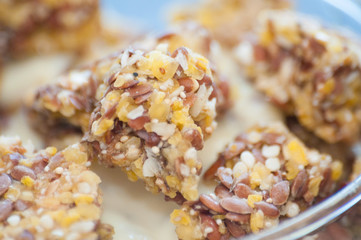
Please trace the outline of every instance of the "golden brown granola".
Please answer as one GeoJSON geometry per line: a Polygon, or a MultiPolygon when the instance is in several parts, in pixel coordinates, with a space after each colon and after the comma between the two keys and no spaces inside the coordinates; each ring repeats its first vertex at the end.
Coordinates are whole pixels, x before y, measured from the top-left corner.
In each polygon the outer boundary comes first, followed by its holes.
{"type": "Polygon", "coordinates": [[[49,147],[44,150],[36,152],[23,146],[20,139],[0,136],[0,238],[9,239],[101,239],[111,239],[112,231],[111,227],[100,223],[102,197],[99,191],[100,178],[88,168],[90,164],[88,160],[86,149],[80,144],[73,145],[58,153],[55,147],[49,147]]]}
{"type": "Polygon", "coordinates": [[[205,178],[212,178],[215,174],[220,184],[215,188],[214,193],[206,194],[201,194],[198,201],[184,203],[180,209],[175,210],[171,215],[171,221],[177,226],[176,231],[180,239],[227,239],[231,237],[240,237],[248,233],[256,233],[261,230],[276,226],[281,218],[296,216],[302,211],[310,207],[316,200],[327,196],[335,190],[336,184],[342,173],[342,163],[338,161],[333,161],[329,155],[319,153],[317,150],[307,148],[300,140],[293,135],[281,124],[277,124],[269,126],[257,126],[252,128],[246,133],[240,135],[219,155],[219,159],[214,164],[205,174],[205,178]]]}
{"type": "Polygon", "coordinates": [[[25,1],[21,0],[13,0],[11,1],[0,1],[0,35],[2,39],[0,46],[0,59],[11,57],[21,57],[33,53],[37,53],[52,52],[62,50],[79,51],[85,48],[90,41],[89,41],[99,30],[99,5],[98,0],[79,0],[75,1],[69,0],[29,0],[25,1]]]}
{"type": "Polygon", "coordinates": [[[347,141],[353,141],[360,136],[361,110],[361,45],[352,40],[325,28],[315,20],[287,11],[265,11],[258,17],[257,35],[252,41],[243,41],[237,49],[237,57],[246,69],[246,73],[253,79],[255,86],[267,96],[273,102],[288,114],[296,116],[302,125],[313,132],[319,137],[330,143],[334,143],[342,140],[347,141]]]}
{"type": "Polygon", "coordinates": [[[216,126],[216,109],[217,103],[223,96],[216,84],[215,74],[206,58],[185,47],[180,47],[171,52],[167,44],[161,44],[154,50],[146,52],[139,50],[127,49],[122,52],[112,66],[104,83],[98,88],[102,97],[92,114],[89,131],[84,138],[90,145],[93,150],[93,154],[105,165],[121,167],[127,174],[130,180],[142,179],[145,183],[148,190],[154,192],[160,191],[169,197],[174,198],[179,191],[187,200],[195,200],[198,196],[197,187],[202,164],[197,155],[197,151],[203,148],[204,139],[212,133],[216,126]]]}
{"type": "MultiPolygon", "coordinates": [[[[97,61],[84,67],[72,70],[58,78],[56,82],[44,86],[38,89],[34,95],[33,99],[30,103],[30,119],[34,127],[46,136],[53,136],[62,135],[64,131],[76,131],[80,129],[83,132],[87,132],[89,125],[89,118],[91,113],[102,96],[102,89],[99,89],[101,84],[113,73],[111,67],[115,64],[120,53],[119,52],[97,61]],[[39,122],[44,123],[39,126],[39,122]]],[[[193,23],[187,23],[181,25],[170,31],[158,37],[149,37],[133,44],[134,48],[149,51],[154,49],[160,44],[165,47],[171,52],[182,46],[187,47],[211,59],[214,57],[212,47],[216,44],[205,29],[193,23]]],[[[216,79],[213,93],[217,95],[217,111],[222,112],[231,106],[231,102],[228,83],[222,75],[211,65],[212,74],[216,79]]],[[[183,80],[183,84],[187,84],[187,80],[183,80]]],[[[185,59],[178,59],[184,63],[185,59]]],[[[185,55],[179,55],[178,58],[180,58],[185,55]]]]}
{"type": "Polygon", "coordinates": [[[290,2],[287,0],[251,0],[253,1],[245,0],[204,0],[202,3],[190,6],[189,5],[183,6],[178,6],[174,12],[172,18],[172,20],[176,22],[192,20],[198,22],[210,30],[215,38],[222,44],[229,47],[235,46],[239,41],[243,34],[252,29],[256,15],[264,9],[281,9],[290,7],[290,2]]]}

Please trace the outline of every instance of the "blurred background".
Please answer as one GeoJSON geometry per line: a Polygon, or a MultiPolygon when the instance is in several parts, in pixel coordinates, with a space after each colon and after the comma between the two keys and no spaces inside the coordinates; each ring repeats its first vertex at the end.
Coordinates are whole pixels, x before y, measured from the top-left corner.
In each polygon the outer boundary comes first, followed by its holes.
{"type": "MultiPolygon", "coordinates": [[[[128,19],[128,21],[131,20],[130,24],[145,29],[159,30],[165,27],[168,10],[171,9],[180,4],[191,3],[196,3],[200,0],[134,0],[130,1],[106,0],[102,0],[102,7],[108,11],[120,14],[128,19]]],[[[328,24],[337,25],[345,27],[356,32],[361,33],[361,8],[357,7],[357,5],[361,6],[361,0],[324,0],[320,1],[308,0],[293,0],[298,11],[316,16],[317,16],[323,20],[328,24]]]]}

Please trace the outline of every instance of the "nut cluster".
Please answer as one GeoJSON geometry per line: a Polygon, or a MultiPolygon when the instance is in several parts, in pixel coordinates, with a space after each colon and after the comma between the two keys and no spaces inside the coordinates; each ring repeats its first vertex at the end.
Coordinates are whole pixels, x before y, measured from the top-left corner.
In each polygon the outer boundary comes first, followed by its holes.
{"type": "Polygon", "coordinates": [[[331,157],[308,148],[281,125],[274,125],[270,126],[258,126],[250,129],[247,133],[239,135],[220,155],[218,160],[205,174],[206,179],[215,176],[220,183],[211,194],[201,194],[198,201],[184,203],[181,209],[175,210],[171,216],[171,220],[177,227],[177,232],[180,239],[227,239],[231,237],[240,237],[251,232],[256,233],[261,230],[272,227],[278,224],[280,218],[295,216],[312,205],[316,200],[328,196],[335,188],[336,184],[342,173],[342,164],[338,161],[332,161],[331,157]]]}
{"type": "Polygon", "coordinates": [[[17,138],[0,137],[0,239],[63,239],[110,239],[113,229],[100,223],[100,216],[101,212],[100,205],[102,200],[98,186],[101,181],[97,175],[88,169],[89,163],[87,154],[83,146],[79,144],[71,146],[60,152],[53,147],[49,147],[44,150],[37,152],[28,151],[17,138]]]}
{"type": "Polygon", "coordinates": [[[244,34],[251,30],[253,26],[255,16],[264,9],[283,9],[291,7],[290,1],[286,0],[255,0],[251,1],[245,0],[210,0],[206,1],[202,1],[201,4],[196,5],[192,2],[192,6],[185,5],[180,7],[178,6],[172,17],[174,22],[191,21],[199,22],[203,26],[210,30],[215,37],[215,39],[227,47],[233,47],[238,44],[242,34],[244,34]]]}
{"type": "Polygon", "coordinates": [[[93,153],[100,161],[106,165],[121,167],[131,180],[141,179],[145,181],[147,189],[153,192],[160,191],[173,199],[179,191],[187,200],[195,200],[198,196],[197,190],[199,175],[202,165],[197,156],[197,151],[203,148],[203,139],[211,134],[216,126],[215,122],[217,101],[224,96],[218,87],[214,78],[214,74],[207,59],[185,47],[181,47],[170,53],[166,45],[160,43],[156,50],[145,52],[138,50],[128,49],[122,52],[109,71],[107,80],[98,88],[104,91],[97,107],[92,114],[89,131],[84,138],[91,146],[93,153]]]}
{"type": "MultiPolygon", "coordinates": [[[[111,55],[86,66],[72,70],[58,77],[55,83],[48,84],[41,87],[35,92],[29,107],[30,117],[31,122],[36,129],[44,135],[48,137],[50,132],[55,137],[60,137],[64,132],[66,136],[69,131],[80,130],[84,133],[88,130],[90,116],[95,107],[97,102],[102,98],[104,93],[103,84],[114,72],[111,67],[118,62],[119,53],[117,52],[111,55]],[[39,127],[39,122],[45,123],[39,127]]],[[[208,31],[196,24],[192,23],[185,23],[175,27],[173,30],[161,35],[157,37],[149,37],[134,43],[134,48],[149,51],[153,50],[159,45],[166,47],[168,51],[173,52],[181,46],[189,48],[211,60],[214,55],[213,46],[217,44],[212,39],[208,31]]],[[[231,103],[229,87],[225,77],[217,72],[212,62],[209,67],[211,68],[214,80],[214,93],[217,97],[216,106],[217,112],[221,113],[230,107],[231,103]]],[[[178,62],[186,64],[187,59],[184,54],[180,54],[176,56],[178,62]]],[[[183,84],[188,92],[191,84],[184,78],[183,84]]]]}
{"type": "Polygon", "coordinates": [[[35,53],[44,53],[62,50],[80,51],[86,46],[90,39],[96,35],[99,28],[99,8],[97,0],[81,0],[75,1],[65,0],[59,1],[37,0],[31,0],[27,1],[0,1],[0,34],[2,38],[2,43],[0,46],[0,60],[3,58],[16,58],[35,53]]]}
{"type": "Polygon", "coordinates": [[[334,143],[342,140],[347,141],[353,141],[357,139],[360,133],[361,113],[361,58],[360,45],[353,41],[323,27],[317,22],[288,11],[267,11],[259,16],[257,32],[255,41],[243,41],[237,49],[238,59],[246,68],[248,74],[253,80],[256,87],[288,114],[296,116],[301,124],[327,142],[334,143]]]}

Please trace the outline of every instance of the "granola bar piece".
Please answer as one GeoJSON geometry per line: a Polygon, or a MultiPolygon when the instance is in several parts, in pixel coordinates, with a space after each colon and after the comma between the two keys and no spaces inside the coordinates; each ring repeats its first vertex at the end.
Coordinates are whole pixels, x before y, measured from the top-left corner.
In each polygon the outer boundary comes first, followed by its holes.
{"type": "MultiPolygon", "coordinates": [[[[44,135],[48,136],[50,134],[56,136],[63,133],[56,133],[69,130],[86,132],[88,130],[90,114],[95,108],[96,103],[100,100],[104,91],[101,84],[109,78],[115,72],[111,67],[118,64],[119,52],[81,68],[75,69],[59,77],[56,82],[41,87],[37,90],[29,104],[30,120],[33,126],[44,135]],[[44,123],[39,126],[39,122],[44,123]]],[[[173,52],[181,46],[187,47],[209,58],[214,57],[212,46],[216,44],[205,29],[193,23],[187,23],[178,26],[174,29],[158,37],[149,37],[133,44],[135,49],[140,49],[147,51],[155,49],[157,45],[162,44],[163,47],[168,47],[169,52],[173,52]]],[[[218,112],[222,112],[229,108],[231,104],[228,82],[216,69],[212,63],[211,68],[215,79],[213,88],[218,100],[216,104],[218,112]]],[[[179,61],[185,62],[186,59],[184,54],[178,54],[179,61]]],[[[133,55],[135,52],[131,50],[129,54],[133,55]]],[[[185,80],[183,84],[187,84],[185,80]]]]}
{"type": "Polygon", "coordinates": [[[25,55],[42,52],[50,52],[62,50],[77,51],[85,48],[90,39],[98,33],[99,27],[99,5],[97,0],[79,0],[75,1],[69,0],[60,0],[56,1],[42,0],[14,0],[10,1],[0,1],[0,35],[2,40],[0,46],[0,58],[6,58],[21,57],[25,55]]]}
{"type": "Polygon", "coordinates": [[[281,124],[266,126],[257,126],[252,128],[246,133],[240,135],[226,147],[225,151],[220,154],[219,158],[205,174],[205,178],[212,178],[215,174],[219,184],[211,194],[201,194],[198,201],[185,202],[180,209],[175,210],[171,215],[171,220],[176,226],[176,231],[180,239],[227,239],[231,237],[240,237],[249,233],[256,233],[263,229],[269,228],[277,225],[281,218],[294,217],[311,206],[316,200],[325,197],[335,189],[336,184],[342,173],[342,163],[338,161],[333,161],[329,155],[319,153],[317,150],[307,148],[300,140],[293,135],[281,124]]]}
{"type": "Polygon", "coordinates": [[[241,35],[252,29],[256,15],[264,9],[280,9],[289,8],[291,4],[288,0],[255,0],[251,1],[245,0],[206,0],[197,5],[187,6],[177,6],[177,7],[172,16],[172,20],[176,22],[193,20],[197,22],[209,29],[217,40],[226,47],[232,47],[239,43],[241,35]]]}
{"type": "Polygon", "coordinates": [[[84,146],[76,144],[58,153],[55,147],[49,147],[42,151],[34,152],[29,148],[25,148],[19,139],[1,136],[0,141],[0,239],[111,239],[112,228],[100,223],[101,207],[102,198],[99,191],[100,178],[87,168],[90,164],[84,146]]]}
{"type": "Polygon", "coordinates": [[[117,60],[112,67],[112,75],[99,87],[105,92],[97,107],[92,114],[89,131],[84,138],[90,145],[93,150],[93,154],[105,165],[121,167],[127,174],[130,180],[142,179],[145,183],[148,190],[152,192],[162,192],[170,198],[174,198],[178,192],[191,201],[198,197],[197,185],[202,165],[201,161],[197,157],[197,151],[203,148],[203,140],[212,133],[216,126],[216,107],[219,95],[217,86],[208,60],[204,57],[183,46],[170,53],[165,44],[160,44],[156,50],[145,52],[138,50],[126,50],[119,55],[117,60]]]}
{"type": "Polygon", "coordinates": [[[360,134],[361,112],[361,45],[349,38],[344,37],[337,33],[325,28],[318,22],[300,15],[287,11],[267,11],[260,15],[255,40],[242,42],[238,48],[237,53],[238,58],[246,68],[247,73],[253,81],[256,87],[261,91],[273,102],[288,114],[296,116],[301,124],[321,138],[328,142],[333,143],[340,141],[354,141],[360,134]]]}

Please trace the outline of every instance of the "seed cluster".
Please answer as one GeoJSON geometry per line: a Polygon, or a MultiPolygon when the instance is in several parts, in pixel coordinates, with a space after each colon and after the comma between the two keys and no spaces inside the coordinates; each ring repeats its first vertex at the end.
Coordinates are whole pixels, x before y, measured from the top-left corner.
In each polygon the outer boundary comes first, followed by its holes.
{"type": "Polygon", "coordinates": [[[245,33],[252,29],[255,16],[264,9],[282,9],[290,7],[290,1],[286,0],[255,0],[251,1],[243,0],[208,0],[196,5],[192,2],[192,6],[185,5],[180,7],[178,6],[172,17],[175,22],[189,20],[198,22],[209,29],[219,42],[228,47],[233,47],[240,42],[240,35],[245,33]]]}
{"type": "Polygon", "coordinates": [[[256,40],[242,42],[237,49],[237,54],[240,61],[245,67],[248,74],[253,80],[256,87],[288,114],[296,116],[301,124],[326,141],[332,143],[343,140],[352,141],[358,138],[360,132],[361,114],[361,58],[360,45],[350,39],[346,38],[323,27],[317,22],[288,11],[267,11],[260,15],[258,21],[256,40]]]}
{"type": "Polygon", "coordinates": [[[309,207],[318,199],[325,197],[334,191],[336,184],[342,173],[342,164],[338,161],[333,161],[329,155],[321,154],[315,150],[306,148],[304,144],[286,130],[283,125],[273,125],[271,126],[257,126],[250,129],[247,133],[239,135],[220,155],[218,161],[204,174],[207,179],[215,176],[220,183],[211,194],[201,194],[199,201],[185,202],[181,209],[175,210],[171,216],[171,220],[177,227],[177,233],[180,239],[227,239],[231,237],[240,237],[251,232],[256,233],[263,229],[276,226],[281,218],[293,217],[309,207]]]}
{"type": "MultiPolygon", "coordinates": [[[[103,97],[104,91],[101,85],[115,72],[110,68],[117,62],[120,53],[117,52],[111,55],[86,66],[70,71],[60,76],[55,82],[41,87],[33,94],[33,98],[29,105],[30,120],[35,129],[47,137],[51,134],[55,139],[64,135],[69,135],[69,131],[80,130],[84,133],[88,130],[90,116],[95,107],[97,102],[103,97]],[[39,122],[44,123],[39,126],[39,122]]],[[[133,44],[134,49],[142,49],[147,52],[153,50],[159,45],[165,47],[168,51],[173,52],[181,46],[189,48],[211,60],[216,55],[213,49],[216,44],[212,39],[208,31],[196,24],[192,23],[185,23],[174,27],[174,29],[157,37],[148,37],[133,44]]],[[[230,107],[231,102],[228,84],[224,76],[218,73],[212,63],[209,66],[212,70],[216,86],[212,87],[219,90],[213,91],[217,96],[216,108],[219,113],[224,111],[230,107]]],[[[182,64],[188,64],[184,54],[178,54],[176,60],[182,64]]],[[[191,83],[185,78],[182,83],[187,91],[191,90],[191,83]]]]}
{"type": "Polygon", "coordinates": [[[50,147],[38,152],[28,151],[17,138],[0,137],[0,239],[25,239],[29,240],[38,239],[110,239],[113,231],[111,227],[100,223],[101,210],[100,205],[102,200],[98,186],[101,181],[97,175],[87,168],[90,164],[84,147],[79,144],[71,146],[58,153],[55,147],[50,147]]]}
{"type": "Polygon", "coordinates": [[[131,180],[141,179],[145,181],[147,189],[153,192],[160,191],[173,199],[179,191],[187,200],[194,200],[198,197],[197,186],[202,163],[197,157],[197,151],[203,148],[203,140],[211,134],[216,126],[215,122],[217,103],[224,95],[217,85],[216,79],[207,59],[187,48],[181,47],[171,53],[161,43],[156,50],[145,52],[138,50],[127,49],[119,55],[118,59],[111,68],[108,80],[98,88],[104,90],[104,96],[92,114],[89,131],[84,139],[90,144],[94,154],[104,165],[118,166],[123,169],[131,180]]]}
{"type": "Polygon", "coordinates": [[[61,50],[79,51],[86,46],[90,38],[94,37],[98,30],[99,26],[99,12],[97,0],[80,0],[74,1],[66,0],[59,1],[37,0],[31,0],[27,1],[0,1],[0,32],[2,39],[2,43],[0,46],[0,59],[3,57],[22,57],[27,54],[43,52],[51,52],[61,50]]]}

